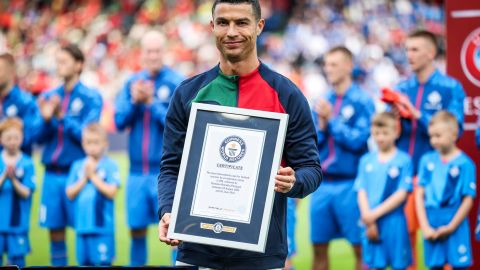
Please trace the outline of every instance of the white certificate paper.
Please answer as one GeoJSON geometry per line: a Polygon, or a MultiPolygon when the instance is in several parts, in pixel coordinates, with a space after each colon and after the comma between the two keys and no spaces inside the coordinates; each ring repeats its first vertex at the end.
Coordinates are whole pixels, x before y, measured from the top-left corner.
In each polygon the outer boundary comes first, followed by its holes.
{"type": "Polygon", "coordinates": [[[263,150],[266,131],[210,124],[207,124],[205,135],[200,167],[198,173],[191,211],[191,215],[196,216],[245,223],[250,223],[258,176],[263,150]]]}

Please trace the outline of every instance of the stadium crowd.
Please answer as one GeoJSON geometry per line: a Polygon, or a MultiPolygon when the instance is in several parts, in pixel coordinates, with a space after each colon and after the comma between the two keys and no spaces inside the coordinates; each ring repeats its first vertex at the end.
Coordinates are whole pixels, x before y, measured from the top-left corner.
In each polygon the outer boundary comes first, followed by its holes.
{"type": "MultiPolygon", "coordinates": [[[[13,0],[1,4],[0,24],[3,34],[0,38],[0,48],[7,48],[13,52],[17,63],[19,83],[22,88],[37,94],[59,84],[51,61],[58,46],[67,42],[77,43],[86,55],[86,65],[82,76],[89,86],[99,89],[106,101],[112,101],[129,74],[139,70],[139,40],[146,29],[153,25],[162,32],[166,41],[164,53],[165,63],[188,77],[203,71],[217,61],[215,46],[209,34],[210,8],[211,2],[190,0],[174,1],[149,0],[143,1],[32,1],[13,0]]],[[[328,88],[325,79],[321,72],[322,55],[332,46],[344,44],[356,55],[355,77],[366,85],[368,90],[376,94],[381,86],[392,86],[408,73],[408,65],[402,44],[408,32],[414,28],[421,27],[443,36],[444,32],[444,16],[441,4],[434,1],[405,1],[371,0],[331,1],[310,0],[298,1],[279,0],[275,1],[262,1],[263,14],[267,19],[266,29],[259,41],[260,58],[294,80],[310,98],[328,88]]]]}
{"type": "MultiPolygon", "coordinates": [[[[2,121],[0,125],[0,143],[3,148],[0,164],[0,201],[6,204],[11,221],[0,221],[0,253],[8,253],[8,263],[25,265],[24,255],[29,252],[28,233],[29,199],[35,188],[33,163],[29,157],[34,142],[43,146],[42,161],[46,169],[41,198],[40,225],[50,231],[51,265],[66,265],[65,227],[72,225],[76,232],[76,256],[80,265],[110,265],[115,255],[113,200],[120,184],[118,166],[104,154],[108,146],[108,137],[104,127],[110,132],[128,130],[130,167],[126,188],[126,211],[131,240],[130,265],[146,265],[146,234],[149,225],[170,216],[172,195],[162,191],[173,187],[165,172],[174,173],[182,134],[177,127],[183,119],[179,108],[185,103],[208,101],[215,85],[241,92],[233,78],[213,68],[210,82],[200,81],[193,98],[185,102],[181,93],[187,86],[181,82],[218,64],[219,54],[211,32],[212,1],[169,0],[123,1],[15,1],[0,3],[0,77],[2,121]],[[103,126],[96,124],[102,116],[103,126]],[[19,90],[29,91],[33,97],[19,90]]],[[[425,239],[425,255],[426,264],[434,270],[447,264],[462,270],[472,263],[466,215],[472,206],[476,188],[475,165],[454,143],[462,133],[464,91],[460,83],[444,74],[444,16],[441,2],[433,1],[348,0],[261,1],[263,17],[267,18],[264,31],[256,41],[260,61],[255,71],[261,79],[252,84],[270,85],[263,74],[271,68],[293,80],[290,91],[299,95],[297,106],[304,107],[308,117],[298,116],[299,121],[305,121],[305,131],[298,132],[309,138],[318,137],[317,148],[309,157],[314,161],[319,154],[323,173],[322,188],[312,192],[310,209],[311,239],[314,252],[314,269],[328,269],[328,244],[333,238],[344,237],[353,245],[357,262],[356,267],[405,269],[418,260],[411,256],[410,244],[420,227],[425,239]],[[385,113],[380,88],[395,88],[394,99],[385,113]],[[377,241],[384,238],[386,245],[395,244],[394,252],[377,241]],[[437,253],[447,248],[459,250],[448,254],[437,253]],[[297,86],[305,96],[311,111],[298,91],[297,86]],[[392,226],[396,226],[395,233],[384,233],[392,226]],[[449,217],[440,220],[441,212],[449,217]]],[[[294,225],[295,201],[289,198],[288,209],[279,214],[279,222],[287,227],[289,258],[295,254],[294,225]]],[[[297,186],[302,184],[301,173],[296,184],[293,168],[281,168],[295,180],[282,193],[302,195],[297,186]]],[[[241,107],[237,98],[218,98],[219,104],[241,107]]],[[[181,247],[177,263],[190,260],[181,247]]],[[[270,269],[277,264],[265,259],[265,266],[270,269]]],[[[287,205],[287,196],[281,194],[282,204],[287,205]]],[[[273,76],[283,82],[284,78],[272,72],[273,76]]],[[[305,149],[294,153],[302,157],[305,149]]]]}

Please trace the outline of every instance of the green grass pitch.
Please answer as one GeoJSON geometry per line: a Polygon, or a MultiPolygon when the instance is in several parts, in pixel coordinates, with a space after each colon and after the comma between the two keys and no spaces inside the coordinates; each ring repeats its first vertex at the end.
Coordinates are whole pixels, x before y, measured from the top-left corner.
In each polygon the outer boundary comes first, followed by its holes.
{"type": "MultiPolygon", "coordinates": [[[[129,251],[130,241],[128,228],[126,227],[125,206],[124,208],[125,196],[125,183],[128,171],[128,160],[125,153],[109,153],[109,155],[118,162],[121,170],[122,187],[117,195],[115,203],[115,215],[116,229],[115,233],[116,241],[116,256],[115,265],[127,265],[129,262],[129,251]]],[[[32,252],[27,258],[27,266],[40,266],[49,265],[49,246],[48,231],[38,226],[38,213],[43,175],[43,167],[40,165],[38,155],[35,156],[37,180],[37,189],[34,194],[31,217],[30,238],[32,248],[32,252]]],[[[300,201],[297,214],[297,225],[296,229],[297,241],[297,255],[293,261],[296,269],[311,269],[312,249],[309,240],[308,205],[308,199],[305,200],[300,201]]],[[[148,265],[170,265],[170,251],[169,247],[159,242],[157,236],[157,227],[153,225],[149,228],[148,237],[148,265]]],[[[343,240],[333,241],[329,251],[330,257],[331,269],[353,269],[354,263],[353,252],[347,242],[343,240]]],[[[75,254],[75,241],[74,232],[69,228],[67,234],[68,257],[70,265],[76,265],[75,254]]],[[[423,260],[420,260],[420,269],[426,269],[423,264],[423,260]]]]}

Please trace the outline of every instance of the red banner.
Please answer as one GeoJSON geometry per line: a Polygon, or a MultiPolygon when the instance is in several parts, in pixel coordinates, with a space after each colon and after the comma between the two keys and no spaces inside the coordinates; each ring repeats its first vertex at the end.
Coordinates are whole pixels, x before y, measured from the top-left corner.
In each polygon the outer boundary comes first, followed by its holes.
{"type": "Polygon", "coordinates": [[[474,257],[474,266],[470,269],[480,269],[480,242],[475,240],[474,234],[474,230],[477,218],[479,199],[480,160],[479,150],[475,144],[475,130],[477,126],[477,118],[480,113],[480,1],[464,0],[446,0],[446,37],[447,49],[446,53],[447,61],[447,73],[460,81],[465,89],[467,96],[465,100],[465,131],[459,143],[460,147],[472,158],[477,166],[477,198],[475,201],[474,207],[470,214],[470,222],[472,230],[472,245],[474,257]]]}

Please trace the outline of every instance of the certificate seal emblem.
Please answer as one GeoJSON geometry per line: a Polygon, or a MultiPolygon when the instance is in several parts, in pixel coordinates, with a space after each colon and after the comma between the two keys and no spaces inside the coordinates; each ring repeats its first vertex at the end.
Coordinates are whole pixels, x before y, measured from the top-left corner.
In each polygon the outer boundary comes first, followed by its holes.
{"type": "Polygon", "coordinates": [[[244,141],[241,137],[237,136],[233,135],[235,136],[230,136],[224,139],[220,146],[220,154],[223,160],[227,161],[225,162],[233,163],[237,162],[242,159],[245,155],[246,151],[246,145],[244,141]]]}
{"type": "Polygon", "coordinates": [[[218,222],[214,224],[213,227],[213,231],[218,234],[219,232],[220,234],[223,230],[223,224],[219,222],[218,222]]]}

